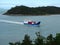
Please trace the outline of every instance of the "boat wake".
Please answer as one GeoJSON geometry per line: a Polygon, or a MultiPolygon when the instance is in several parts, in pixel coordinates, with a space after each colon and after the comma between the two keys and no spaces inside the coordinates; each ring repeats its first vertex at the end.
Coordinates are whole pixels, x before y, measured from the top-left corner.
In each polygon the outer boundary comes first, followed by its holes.
{"type": "Polygon", "coordinates": [[[18,22],[14,21],[4,20],[0,20],[0,22],[10,23],[17,24],[25,24],[22,22],[18,22]]]}

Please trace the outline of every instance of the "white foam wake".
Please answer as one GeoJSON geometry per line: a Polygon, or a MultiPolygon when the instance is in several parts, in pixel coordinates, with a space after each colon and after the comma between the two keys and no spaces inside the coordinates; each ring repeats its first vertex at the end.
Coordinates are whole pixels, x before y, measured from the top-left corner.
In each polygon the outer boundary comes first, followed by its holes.
{"type": "Polygon", "coordinates": [[[14,21],[4,20],[0,20],[0,22],[10,23],[17,24],[25,24],[22,22],[18,22],[14,21]]]}

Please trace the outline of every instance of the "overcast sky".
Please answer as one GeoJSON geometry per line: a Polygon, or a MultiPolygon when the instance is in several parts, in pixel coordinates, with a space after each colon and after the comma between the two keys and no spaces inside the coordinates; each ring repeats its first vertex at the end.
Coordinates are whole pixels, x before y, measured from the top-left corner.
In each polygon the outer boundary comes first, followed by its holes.
{"type": "Polygon", "coordinates": [[[45,6],[56,6],[60,7],[60,0],[0,0],[0,8],[8,8],[8,9],[15,6],[23,5],[27,6],[32,7],[45,6]]]}

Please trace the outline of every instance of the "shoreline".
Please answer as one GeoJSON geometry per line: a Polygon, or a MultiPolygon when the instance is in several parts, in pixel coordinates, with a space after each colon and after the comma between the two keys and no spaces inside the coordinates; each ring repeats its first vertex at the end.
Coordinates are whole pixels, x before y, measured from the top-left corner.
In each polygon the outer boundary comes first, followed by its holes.
{"type": "Polygon", "coordinates": [[[37,13],[37,15],[29,14],[4,14],[2,15],[14,16],[45,16],[56,15],[60,15],[60,14],[49,14],[41,15],[43,14],[38,15],[37,13]]]}

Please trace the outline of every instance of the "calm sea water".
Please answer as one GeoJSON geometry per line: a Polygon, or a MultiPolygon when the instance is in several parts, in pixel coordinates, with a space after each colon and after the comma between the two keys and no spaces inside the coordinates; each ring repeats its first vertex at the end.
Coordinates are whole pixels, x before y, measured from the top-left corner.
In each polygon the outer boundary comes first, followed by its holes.
{"type": "Polygon", "coordinates": [[[60,15],[56,15],[46,16],[10,16],[4,15],[0,15],[0,45],[10,45],[7,43],[12,42],[14,42],[23,40],[24,38],[25,33],[26,34],[30,35],[30,36],[32,40],[36,37],[35,32],[40,32],[42,36],[43,36],[47,37],[49,34],[53,34],[55,36],[56,33],[60,33],[60,15]],[[26,19],[30,19],[36,21],[41,21],[41,23],[40,27],[30,26],[20,24],[16,23],[12,23],[15,22],[20,22],[25,20],[26,19]],[[9,22],[10,20],[10,24],[9,22]]]}

